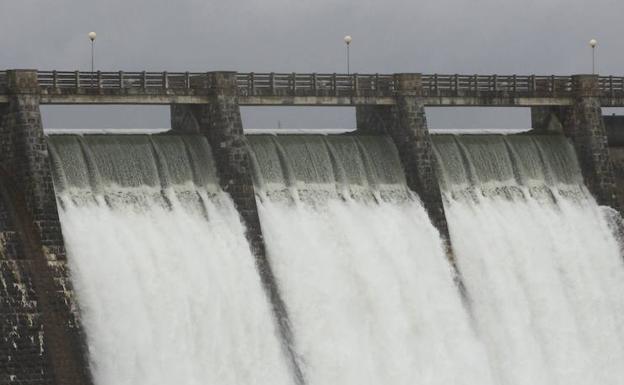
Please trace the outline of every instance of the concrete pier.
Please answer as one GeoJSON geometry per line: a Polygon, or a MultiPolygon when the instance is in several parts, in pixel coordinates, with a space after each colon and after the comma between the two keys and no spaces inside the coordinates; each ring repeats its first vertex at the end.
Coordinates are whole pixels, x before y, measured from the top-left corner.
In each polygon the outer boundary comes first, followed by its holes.
{"type": "Polygon", "coordinates": [[[390,106],[356,106],[356,116],[358,132],[366,133],[387,134],[392,138],[398,150],[405,173],[408,186],[419,195],[433,223],[437,228],[447,244],[449,255],[453,260],[450,245],[450,238],[440,190],[436,173],[435,159],[425,112],[425,104],[422,94],[422,84],[420,74],[396,74],[394,80],[396,87],[395,103],[390,106]]]}
{"type": "Polygon", "coordinates": [[[270,298],[285,344],[285,350],[291,361],[297,383],[303,384],[304,380],[294,348],[292,334],[285,305],[281,299],[274,275],[267,258],[256,202],[247,140],[244,136],[236,88],[236,78],[234,72],[212,72],[192,85],[197,88],[197,93],[207,97],[207,104],[185,105],[181,104],[171,105],[171,115],[172,133],[198,133],[204,135],[210,144],[216,164],[221,186],[232,198],[246,228],[246,235],[256,259],[257,265],[265,288],[270,298]]]}
{"type": "Polygon", "coordinates": [[[0,264],[3,282],[3,305],[0,309],[4,339],[0,340],[0,363],[7,366],[1,371],[0,383],[18,383],[66,385],[89,385],[91,380],[86,352],[86,345],[79,320],[77,307],[68,274],[66,256],[57,209],[46,142],[43,131],[39,106],[40,97],[36,71],[8,71],[8,103],[0,109],[0,163],[2,167],[0,217],[0,241],[2,250],[0,264]]]}
{"type": "Polygon", "coordinates": [[[586,185],[599,204],[609,206],[620,210],[619,199],[614,177],[613,165],[611,161],[606,128],[603,120],[600,99],[601,93],[598,75],[573,75],[572,79],[574,102],[571,106],[549,107],[533,107],[532,112],[533,128],[535,133],[554,133],[561,132],[573,142],[586,185]]]}

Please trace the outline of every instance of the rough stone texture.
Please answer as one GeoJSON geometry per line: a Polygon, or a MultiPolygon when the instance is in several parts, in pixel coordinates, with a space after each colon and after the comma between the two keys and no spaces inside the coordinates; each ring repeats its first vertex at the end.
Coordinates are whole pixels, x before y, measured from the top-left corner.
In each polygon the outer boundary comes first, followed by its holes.
{"type": "Polygon", "coordinates": [[[244,135],[236,90],[236,78],[234,72],[213,72],[192,85],[198,89],[197,93],[206,93],[209,97],[209,103],[202,105],[171,105],[172,131],[178,133],[199,133],[207,137],[213,153],[221,186],[231,197],[246,227],[246,236],[256,258],[257,265],[265,288],[271,301],[282,335],[286,352],[290,358],[297,383],[302,384],[304,380],[293,345],[293,339],[285,305],[282,300],[271,268],[267,258],[255,197],[248,143],[244,135]]]}
{"type": "Polygon", "coordinates": [[[454,263],[450,247],[450,238],[440,190],[436,173],[436,167],[432,144],[427,125],[424,105],[424,101],[421,96],[421,78],[419,74],[396,74],[395,78],[397,86],[396,95],[396,104],[391,106],[356,106],[356,115],[358,132],[370,134],[387,134],[392,138],[398,150],[409,187],[419,195],[433,223],[437,227],[447,246],[449,257],[454,263]]]}
{"type": "Polygon", "coordinates": [[[87,362],[85,341],[81,328],[66,265],[66,257],[52,181],[46,143],[41,122],[36,71],[8,71],[9,103],[0,109],[0,158],[1,172],[0,239],[3,258],[0,262],[3,305],[1,310],[3,337],[0,343],[0,382],[10,384],[39,384],[88,385],[92,383],[87,362]]]}
{"type": "MultiPolygon", "coordinates": [[[[606,128],[603,120],[600,102],[600,94],[597,75],[573,75],[574,104],[569,107],[554,107],[549,109],[551,116],[556,116],[562,125],[563,133],[572,140],[574,145],[584,179],[586,185],[599,204],[613,207],[619,210],[620,208],[608,143],[606,128]]],[[[543,124],[532,112],[532,117],[536,117],[533,126],[536,133],[549,132],[543,124]]]]}

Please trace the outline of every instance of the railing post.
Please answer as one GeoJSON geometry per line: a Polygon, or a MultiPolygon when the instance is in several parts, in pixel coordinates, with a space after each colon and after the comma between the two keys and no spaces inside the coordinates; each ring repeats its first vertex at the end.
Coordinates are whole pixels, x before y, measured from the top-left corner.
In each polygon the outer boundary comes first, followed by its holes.
{"type": "Polygon", "coordinates": [[[185,73],[185,89],[190,89],[190,73],[191,72],[187,71],[185,73]]]}
{"type": "Polygon", "coordinates": [[[168,75],[167,71],[164,71],[163,74],[163,80],[162,78],[163,83],[163,87],[166,91],[169,87],[169,82],[168,75]]]}
{"type": "Polygon", "coordinates": [[[270,89],[271,95],[275,95],[275,73],[273,72],[271,72],[269,76],[270,84],[270,89]]]}
{"type": "Polygon", "coordinates": [[[454,76],[454,81],[455,95],[458,96],[459,96],[459,76],[460,75],[456,74],[454,76]]]}
{"type": "Polygon", "coordinates": [[[530,78],[530,85],[529,85],[531,93],[529,93],[533,96],[535,96],[537,91],[536,88],[537,88],[536,83],[536,79],[535,75],[531,75],[530,78]]]}
{"type": "Polygon", "coordinates": [[[101,71],[98,70],[97,73],[97,88],[100,89],[102,88],[102,76],[101,71]]]}
{"type": "Polygon", "coordinates": [[[313,92],[316,97],[317,94],[317,90],[318,92],[317,85],[317,75],[318,74],[314,73],[312,75],[312,82],[313,92]]]}
{"type": "Polygon", "coordinates": [[[515,97],[517,93],[517,77],[515,73],[512,78],[513,80],[513,96],[515,97]]]}
{"type": "Polygon", "coordinates": [[[476,74],[474,76],[473,74],[474,84],[475,89],[474,90],[475,94],[478,94],[479,92],[478,75],[476,74]]]}
{"type": "Polygon", "coordinates": [[[614,96],[614,89],[613,76],[609,76],[609,81],[610,95],[612,99],[614,96]]]}
{"type": "Polygon", "coordinates": [[[80,73],[79,71],[75,71],[75,85],[76,89],[80,89],[80,73]]]}
{"type": "Polygon", "coordinates": [[[551,92],[551,96],[553,96],[553,98],[556,94],[556,90],[555,77],[554,75],[551,75],[551,86],[550,84],[551,92]]]}
{"type": "Polygon", "coordinates": [[[255,94],[255,74],[256,73],[252,72],[249,74],[248,85],[248,91],[250,96],[254,96],[255,94]]]}
{"type": "Polygon", "coordinates": [[[291,83],[292,88],[292,92],[293,96],[296,96],[296,91],[297,87],[296,80],[296,73],[294,72],[291,74],[292,78],[292,85],[291,83]]]}
{"type": "Polygon", "coordinates": [[[374,87],[375,95],[378,96],[380,95],[379,78],[379,73],[376,73],[374,79],[374,87]]]}
{"type": "Polygon", "coordinates": [[[124,84],[124,75],[123,71],[119,71],[119,88],[122,89],[125,87],[124,84]]]}
{"type": "Polygon", "coordinates": [[[356,96],[358,95],[359,84],[358,79],[358,75],[357,73],[352,75],[352,87],[353,95],[356,96]]]}
{"type": "Polygon", "coordinates": [[[496,74],[492,76],[493,84],[493,91],[496,93],[498,90],[498,78],[496,74]]]}
{"type": "Polygon", "coordinates": [[[53,73],[53,89],[56,90],[58,89],[58,75],[56,70],[54,70],[53,73]]]}
{"type": "Polygon", "coordinates": [[[334,95],[336,96],[338,95],[337,80],[337,74],[335,73],[333,73],[332,78],[332,90],[334,95]]]}
{"type": "Polygon", "coordinates": [[[438,75],[436,74],[434,74],[434,80],[433,84],[434,90],[434,94],[437,96],[439,96],[438,79],[438,75]]]}
{"type": "Polygon", "coordinates": [[[146,71],[142,71],[142,83],[143,91],[147,91],[147,76],[146,71]]]}

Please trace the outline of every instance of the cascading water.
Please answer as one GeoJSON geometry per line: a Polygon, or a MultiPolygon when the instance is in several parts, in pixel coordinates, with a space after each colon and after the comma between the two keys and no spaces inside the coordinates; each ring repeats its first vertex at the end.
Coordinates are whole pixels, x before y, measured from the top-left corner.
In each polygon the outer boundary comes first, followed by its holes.
{"type": "Polygon", "coordinates": [[[504,136],[486,135],[462,136],[440,135],[433,138],[451,237],[459,268],[471,300],[471,309],[480,335],[486,344],[497,383],[505,385],[554,385],[621,384],[624,377],[624,272],[618,243],[609,226],[610,209],[599,207],[584,186],[573,148],[565,138],[556,136],[504,136]]]}
{"type": "Polygon", "coordinates": [[[93,135],[89,136],[54,136],[49,138],[62,225],[69,256],[69,261],[87,333],[90,357],[96,385],[292,384],[293,380],[283,354],[271,311],[237,213],[230,199],[218,186],[209,146],[204,138],[197,136],[93,135]]]}
{"type": "Polygon", "coordinates": [[[439,237],[418,200],[407,188],[395,148],[388,138],[359,136],[289,136],[249,135],[260,217],[270,260],[290,316],[297,349],[308,385],[348,384],[492,384],[485,352],[472,331],[467,313],[463,307],[439,237]]]}

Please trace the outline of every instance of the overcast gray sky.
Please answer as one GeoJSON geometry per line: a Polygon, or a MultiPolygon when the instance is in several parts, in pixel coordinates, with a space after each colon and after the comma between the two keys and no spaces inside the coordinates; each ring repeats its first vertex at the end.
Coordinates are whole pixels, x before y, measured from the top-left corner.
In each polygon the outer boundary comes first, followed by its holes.
{"type": "MultiPolygon", "coordinates": [[[[89,70],[90,64],[90,46],[86,34],[93,29],[99,34],[96,43],[96,68],[103,70],[205,71],[218,70],[308,72],[345,72],[345,49],[342,36],[352,34],[351,67],[353,72],[400,72],[506,74],[569,74],[591,72],[591,52],[587,42],[591,37],[599,40],[598,64],[601,74],[623,75],[624,0],[439,0],[435,1],[369,0],[332,1],[328,0],[234,0],[227,1],[187,0],[0,0],[0,68],[77,69],[89,70]]],[[[161,127],[169,122],[166,108],[104,108],[48,107],[43,110],[46,127],[161,127]]],[[[245,127],[274,127],[279,119],[284,127],[349,127],[354,125],[353,109],[281,109],[270,108],[265,110],[244,109],[245,127]]],[[[434,127],[521,127],[528,125],[528,112],[523,110],[430,109],[429,124],[434,127]]]]}

